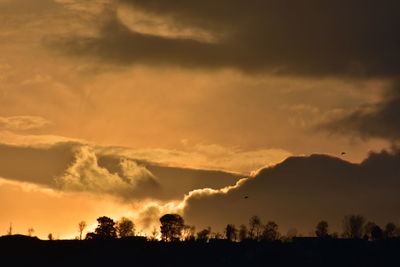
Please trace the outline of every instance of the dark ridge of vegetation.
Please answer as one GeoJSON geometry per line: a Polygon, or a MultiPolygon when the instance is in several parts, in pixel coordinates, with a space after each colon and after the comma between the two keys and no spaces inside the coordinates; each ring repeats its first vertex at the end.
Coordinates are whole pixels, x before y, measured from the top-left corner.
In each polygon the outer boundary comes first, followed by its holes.
{"type": "Polygon", "coordinates": [[[41,240],[35,237],[20,235],[13,235],[11,226],[8,235],[0,237],[0,251],[3,262],[10,262],[9,266],[116,266],[121,265],[138,266],[293,266],[400,266],[400,230],[394,223],[388,223],[383,229],[373,222],[367,222],[362,215],[348,215],[343,220],[343,234],[329,233],[329,222],[321,221],[316,224],[314,237],[297,237],[295,229],[290,231],[285,237],[278,232],[279,226],[275,221],[268,221],[265,225],[257,215],[250,218],[248,226],[242,225],[238,228],[232,224],[227,224],[224,234],[212,232],[210,227],[195,233],[194,226],[185,225],[183,218],[177,214],[165,214],[160,219],[160,238],[155,237],[159,234],[155,231],[151,237],[135,236],[135,225],[130,219],[122,218],[116,222],[111,218],[104,216],[97,218],[98,225],[94,232],[87,234],[85,240],[82,240],[82,234],[87,225],[84,221],[78,224],[79,236],[74,240],[54,240],[50,233],[49,240],[41,240]]]}

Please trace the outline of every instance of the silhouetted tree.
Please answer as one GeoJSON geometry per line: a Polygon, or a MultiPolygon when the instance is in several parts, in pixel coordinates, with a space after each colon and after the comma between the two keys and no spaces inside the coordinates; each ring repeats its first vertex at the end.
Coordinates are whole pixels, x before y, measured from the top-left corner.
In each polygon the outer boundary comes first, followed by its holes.
{"type": "Polygon", "coordinates": [[[9,228],[7,232],[7,235],[12,235],[13,230],[12,225],[12,223],[10,223],[9,228]]]}
{"type": "Polygon", "coordinates": [[[386,224],[385,229],[383,233],[384,233],[384,237],[387,238],[393,238],[395,235],[395,231],[397,227],[395,227],[397,226],[393,223],[390,222],[386,224]]]}
{"type": "Polygon", "coordinates": [[[28,236],[32,236],[34,232],[34,228],[30,227],[29,229],[28,227],[28,236]]]}
{"type": "Polygon", "coordinates": [[[198,241],[207,242],[209,240],[211,232],[211,228],[209,227],[207,228],[202,230],[197,233],[197,239],[198,241]]]}
{"type": "Polygon", "coordinates": [[[256,240],[258,240],[260,236],[261,232],[262,225],[261,220],[258,216],[254,216],[250,218],[249,223],[249,238],[256,240]]]}
{"type": "Polygon", "coordinates": [[[375,225],[372,229],[370,234],[371,238],[371,240],[375,241],[378,240],[382,239],[384,235],[382,229],[377,225],[375,225]]]}
{"type": "Polygon", "coordinates": [[[248,231],[246,225],[242,224],[241,226],[240,224],[239,231],[239,241],[243,241],[247,239],[248,237],[248,231]]]}
{"type": "Polygon", "coordinates": [[[373,230],[375,226],[378,226],[373,222],[369,221],[365,224],[364,229],[364,239],[367,239],[372,240],[372,230],[373,230]]]}
{"type": "Polygon", "coordinates": [[[328,223],[325,221],[321,221],[317,224],[315,233],[317,237],[322,238],[327,238],[329,236],[328,231],[328,223]]]}
{"type": "Polygon", "coordinates": [[[182,232],[183,239],[186,241],[193,240],[195,240],[195,226],[185,225],[182,232]]]}
{"type": "Polygon", "coordinates": [[[135,226],[133,222],[129,219],[125,217],[122,217],[116,224],[116,229],[117,233],[120,238],[124,238],[130,236],[134,236],[134,230],[135,226]]]}
{"type": "Polygon", "coordinates": [[[117,237],[115,225],[115,223],[111,218],[104,216],[102,217],[100,217],[96,220],[98,221],[98,225],[96,229],[95,230],[96,239],[112,239],[117,237]]]}
{"type": "Polygon", "coordinates": [[[273,221],[269,221],[265,226],[263,231],[262,234],[261,238],[263,241],[267,241],[269,242],[277,240],[279,238],[278,225],[273,221]]]}
{"type": "Polygon", "coordinates": [[[235,225],[232,224],[228,224],[225,229],[226,239],[230,241],[236,241],[237,237],[237,233],[238,231],[235,226],[235,225]]]}
{"type": "Polygon", "coordinates": [[[150,237],[149,235],[149,240],[152,241],[156,241],[157,239],[157,237],[159,233],[158,229],[155,227],[153,227],[153,232],[152,230],[150,237]]]}
{"type": "Polygon", "coordinates": [[[82,240],[82,235],[84,230],[87,226],[87,223],[84,221],[82,221],[78,223],[79,235],[79,240],[82,240]]]}
{"type": "Polygon", "coordinates": [[[53,237],[53,234],[51,233],[48,234],[48,238],[51,242],[54,238],[53,237]]]}
{"type": "Polygon", "coordinates": [[[365,221],[364,217],[360,215],[349,215],[345,217],[343,221],[343,237],[348,238],[355,239],[359,239],[363,237],[363,233],[365,221]]]}
{"type": "Polygon", "coordinates": [[[180,215],[176,214],[164,214],[160,219],[161,224],[160,229],[161,233],[161,237],[163,241],[176,241],[180,239],[182,235],[182,231],[184,227],[184,220],[180,215]]]}

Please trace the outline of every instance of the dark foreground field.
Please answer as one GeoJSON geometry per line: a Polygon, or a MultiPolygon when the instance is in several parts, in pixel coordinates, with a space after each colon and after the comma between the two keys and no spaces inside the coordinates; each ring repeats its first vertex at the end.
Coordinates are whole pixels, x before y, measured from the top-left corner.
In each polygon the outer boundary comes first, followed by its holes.
{"type": "Polygon", "coordinates": [[[0,237],[0,246],[1,266],[342,266],[400,266],[400,240],[396,239],[373,242],[369,242],[362,240],[345,240],[341,239],[329,240],[322,240],[307,238],[301,238],[289,243],[275,242],[271,243],[245,242],[238,243],[219,240],[208,243],[194,242],[179,242],[175,243],[149,242],[139,239],[133,239],[102,241],[88,240],[84,241],[68,240],[47,241],[21,236],[0,237]]]}

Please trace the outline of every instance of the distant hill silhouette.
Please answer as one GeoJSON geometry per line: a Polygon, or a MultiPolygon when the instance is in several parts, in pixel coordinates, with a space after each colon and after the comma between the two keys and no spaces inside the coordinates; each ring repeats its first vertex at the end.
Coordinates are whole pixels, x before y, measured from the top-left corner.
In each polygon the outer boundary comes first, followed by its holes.
{"type": "Polygon", "coordinates": [[[38,237],[34,237],[18,234],[14,234],[16,235],[10,235],[0,236],[0,242],[22,242],[20,243],[26,242],[39,241],[39,239],[38,237]]]}

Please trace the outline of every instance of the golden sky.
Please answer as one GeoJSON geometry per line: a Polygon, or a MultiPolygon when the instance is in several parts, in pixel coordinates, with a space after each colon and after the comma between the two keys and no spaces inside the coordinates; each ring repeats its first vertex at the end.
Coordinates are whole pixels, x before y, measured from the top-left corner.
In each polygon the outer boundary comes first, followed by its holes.
{"type": "MultiPolygon", "coordinates": [[[[0,0],[0,204],[0,234],[5,233],[11,222],[14,231],[25,234],[33,226],[36,235],[44,239],[50,232],[61,238],[72,238],[77,235],[77,223],[85,219],[92,228],[96,218],[105,215],[118,219],[123,216],[132,217],[141,232],[150,232],[157,223],[158,216],[166,212],[181,212],[192,223],[204,227],[208,224],[221,229],[223,218],[203,220],[207,205],[210,201],[222,209],[235,193],[248,187],[236,182],[243,177],[265,177],[256,175],[261,168],[272,166],[294,156],[303,156],[312,163],[301,169],[299,177],[319,164],[310,154],[330,155],[328,161],[340,156],[344,161],[339,164],[355,164],[360,170],[357,175],[367,178],[365,162],[372,157],[368,152],[388,149],[387,161],[398,160],[396,146],[400,137],[398,67],[398,5],[389,1],[372,1],[350,0],[345,4],[310,1],[303,3],[296,1],[222,1],[104,0],[94,1],[74,0],[0,0]]],[[[295,227],[287,222],[292,217],[280,214],[273,191],[267,183],[265,191],[259,192],[259,203],[267,203],[268,208],[226,213],[226,223],[246,223],[253,211],[265,218],[273,214],[285,228],[295,227]]],[[[290,159],[281,166],[288,169],[286,176],[296,176],[290,159]]],[[[313,230],[308,221],[299,221],[298,229],[313,230]]],[[[371,211],[372,218],[400,220],[371,211]]],[[[337,212],[325,215],[331,218],[345,212],[339,204],[337,212]]],[[[292,196],[283,199],[284,204],[293,201],[292,196]]],[[[381,163],[376,163],[372,169],[384,168],[381,163]]],[[[277,186],[282,197],[288,192],[277,186]]],[[[386,173],[389,179],[396,171],[386,173]]],[[[347,167],[337,168],[348,173],[347,167]]]]}

